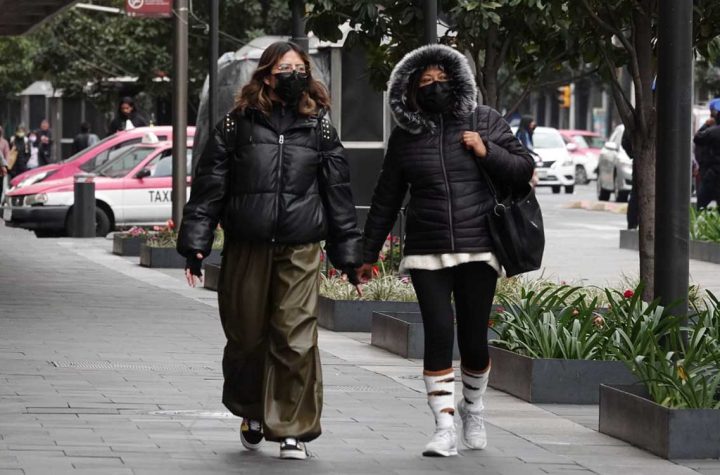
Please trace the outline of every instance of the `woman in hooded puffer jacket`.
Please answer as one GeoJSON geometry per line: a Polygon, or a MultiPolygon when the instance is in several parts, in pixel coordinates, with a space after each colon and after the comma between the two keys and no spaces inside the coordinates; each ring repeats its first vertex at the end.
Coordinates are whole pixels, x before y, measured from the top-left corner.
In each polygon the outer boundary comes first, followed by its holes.
{"type": "Polygon", "coordinates": [[[425,332],[424,377],[429,405],[435,417],[436,429],[423,454],[429,456],[457,455],[457,438],[454,422],[455,404],[452,360],[455,323],[461,359],[462,398],[457,406],[463,425],[460,436],[469,449],[482,449],[487,445],[482,398],[487,386],[490,369],[487,340],[488,322],[498,275],[503,271],[495,256],[486,218],[496,205],[481,168],[490,176],[499,194],[504,195],[526,186],[533,174],[534,161],[497,111],[476,104],[477,88],[466,58],[452,47],[431,44],[410,52],[394,67],[389,84],[389,101],[397,126],[392,132],[364,232],[364,263],[357,275],[364,280],[371,276],[372,267],[409,191],[405,245],[401,271],[409,271],[418,297],[425,332]]]}

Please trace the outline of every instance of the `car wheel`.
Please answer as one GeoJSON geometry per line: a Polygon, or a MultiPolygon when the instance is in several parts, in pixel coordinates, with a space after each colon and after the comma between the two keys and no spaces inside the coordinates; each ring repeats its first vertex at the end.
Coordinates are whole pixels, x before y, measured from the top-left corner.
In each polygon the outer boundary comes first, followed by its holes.
{"type": "MultiPolygon", "coordinates": [[[[95,215],[95,233],[96,237],[105,237],[111,230],[111,224],[110,219],[106,212],[100,207],[96,206],[95,215]]],[[[72,236],[73,216],[74,211],[71,207],[67,215],[66,222],[66,232],[68,236],[72,236]]]]}
{"type": "Polygon", "coordinates": [[[608,201],[610,197],[610,191],[603,188],[602,187],[600,178],[598,176],[597,185],[596,183],[597,191],[597,197],[599,201],[608,201]]]}
{"type": "Polygon", "coordinates": [[[575,173],[575,179],[576,183],[581,184],[585,184],[589,183],[587,173],[585,169],[582,165],[578,165],[576,168],[575,173]]]}
{"type": "Polygon", "coordinates": [[[566,186],[564,187],[566,195],[567,194],[573,194],[575,186],[573,185],[569,185],[571,186],[566,186]]]}
{"type": "Polygon", "coordinates": [[[551,189],[553,194],[559,194],[561,190],[561,187],[559,186],[552,186],[551,189]]]}

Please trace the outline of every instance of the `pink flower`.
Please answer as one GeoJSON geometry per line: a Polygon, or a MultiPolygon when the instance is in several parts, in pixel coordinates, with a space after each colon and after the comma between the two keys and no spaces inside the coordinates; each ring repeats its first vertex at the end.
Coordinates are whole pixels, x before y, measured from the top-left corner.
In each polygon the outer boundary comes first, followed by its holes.
{"type": "Polygon", "coordinates": [[[623,295],[625,297],[623,298],[629,299],[633,297],[634,295],[634,291],[629,289],[625,291],[623,295]]]}
{"type": "Polygon", "coordinates": [[[170,219],[168,219],[166,223],[166,227],[170,230],[176,229],[175,228],[175,224],[172,218],[170,219]]]}
{"type": "Polygon", "coordinates": [[[400,279],[400,281],[404,284],[409,284],[410,282],[410,278],[406,276],[405,276],[400,279]]]}
{"type": "Polygon", "coordinates": [[[377,265],[373,265],[372,268],[372,274],[375,276],[379,276],[380,272],[380,270],[378,266],[377,265]]]}

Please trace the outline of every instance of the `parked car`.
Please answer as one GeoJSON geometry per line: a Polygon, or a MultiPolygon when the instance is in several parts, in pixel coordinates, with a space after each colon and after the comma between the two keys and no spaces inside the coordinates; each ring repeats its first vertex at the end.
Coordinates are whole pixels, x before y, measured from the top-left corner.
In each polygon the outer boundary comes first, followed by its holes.
{"type": "MultiPolygon", "coordinates": [[[[569,194],[574,193],[575,177],[574,163],[558,130],[554,128],[544,127],[536,127],[533,134],[533,140],[536,164],[537,187],[551,187],[553,193],[560,193],[562,187],[569,194]]],[[[512,131],[516,132],[517,128],[513,126],[512,131]]]]}
{"type": "MultiPolygon", "coordinates": [[[[45,180],[69,177],[81,172],[88,172],[117,155],[123,147],[144,141],[148,143],[172,140],[172,126],[157,126],[155,127],[142,127],[116,133],[60,162],[47,165],[30,170],[19,175],[11,181],[11,189],[25,187],[45,180]]],[[[187,127],[187,137],[194,137],[196,127],[187,127]]]]}
{"type": "MultiPolygon", "coordinates": [[[[138,144],[130,147],[118,156],[94,169],[96,208],[96,236],[105,236],[117,226],[136,225],[154,225],[164,223],[171,215],[172,167],[172,143],[167,141],[150,144],[138,144]]],[[[42,182],[15,189],[7,193],[7,203],[3,210],[3,218],[7,226],[33,230],[38,237],[57,236],[70,233],[74,199],[74,176],[42,182]]],[[[188,188],[190,184],[192,145],[188,144],[187,158],[188,188]]]]}
{"type": "Polygon", "coordinates": [[[575,163],[575,171],[576,183],[585,184],[597,179],[597,170],[599,154],[605,142],[604,138],[601,135],[594,132],[581,130],[559,130],[560,133],[575,163]]]}
{"type": "Polygon", "coordinates": [[[598,163],[597,196],[600,201],[608,201],[613,193],[617,202],[627,202],[632,188],[632,160],[627,154],[622,145],[622,138],[624,131],[624,125],[619,125],[615,129],[608,140],[604,145],[600,153],[598,163]]]}

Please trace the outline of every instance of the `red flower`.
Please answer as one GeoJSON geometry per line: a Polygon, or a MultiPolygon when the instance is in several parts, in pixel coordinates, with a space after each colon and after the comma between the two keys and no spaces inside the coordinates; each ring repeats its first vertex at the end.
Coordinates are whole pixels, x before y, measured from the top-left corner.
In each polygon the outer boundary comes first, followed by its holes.
{"type": "Polygon", "coordinates": [[[332,268],[328,270],[328,276],[331,277],[331,278],[336,276],[337,274],[337,273],[336,269],[332,268]]]}
{"type": "Polygon", "coordinates": [[[633,297],[634,295],[634,291],[629,289],[625,291],[623,295],[625,297],[623,298],[629,299],[633,297]]]}
{"type": "Polygon", "coordinates": [[[488,327],[490,328],[494,327],[495,323],[495,320],[490,319],[489,321],[488,319],[488,327]]]}
{"type": "Polygon", "coordinates": [[[384,262],[386,259],[386,255],[382,253],[380,253],[379,256],[379,260],[384,262]]]}
{"type": "Polygon", "coordinates": [[[377,265],[373,265],[372,268],[372,272],[374,276],[378,276],[380,274],[380,270],[378,266],[377,265]]]}
{"type": "Polygon", "coordinates": [[[320,261],[323,262],[324,262],[325,258],[325,254],[323,251],[320,255],[320,261]]]}

